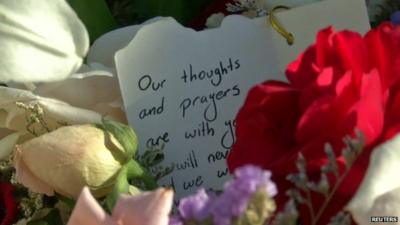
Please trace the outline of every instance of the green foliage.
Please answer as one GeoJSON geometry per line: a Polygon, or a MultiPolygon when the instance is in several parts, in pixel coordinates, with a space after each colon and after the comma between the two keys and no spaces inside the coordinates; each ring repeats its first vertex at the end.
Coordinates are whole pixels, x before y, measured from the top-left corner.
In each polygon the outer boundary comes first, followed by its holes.
{"type": "Polygon", "coordinates": [[[70,208],[73,209],[76,203],[77,202],[73,199],[68,197],[66,197],[57,193],[55,193],[55,195],[59,201],[60,201],[66,205],[70,208]]]}
{"type": "Polygon", "coordinates": [[[158,16],[173,17],[182,24],[186,25],[200,14],[213,0],[197,0],[193,1],[185,0],[68,0],[69,3],[79,16],[87,28],[89,33],[91,42],[95,41],[101,35],[118,27],[142,23],[146,20],[158,16]]]}
{"type": "Polygon", "coordinates": [[[198,16],[200,12],[212,2],[212,0],[197,0],[193,1],[185,0],[134,0],[134,5],[138,13],[146,19],[151,18],[157,16],[169,16],[173,17],[182,24],[186,24],[198,16]]]}
{"type": "Polygon", "coordinates": [[[118,174],[117,178],[111,193],[106,196],[105,201],[105,209],[109,212],[111,212],[115,205],[118,200],[119,194],[125,194],[129,192],[129,187],[135,179],[141,181],[144,185],[142,188],[145,190],[153,190],[158,187],[158,185],[154,177],[144,168],[137,162],[135,160],[131,160],[126,164],[124,165],[118,174]]]}
{"type": "Polygon", "coordinates": [[[380,9],[378,14],[373,16],[375,17],[373,19],[372,26],[374,27],[378,26],[382,22],[390,20],[390,17],[393,12],[400,10],[400,1],[398,0],[383,0],[381,5],[379,7],[380,9]]]}
{"type": "Polygon", "coordinates": [[[68,2],[78,15],[79,17],[85,25],[89,33],[91,43],[95,41],[101,35],[116,28],[116,23],[110,12],[105,0],[68,0],[68,2]]]}
{"type": "Polygon", "coordinates": [[[128,167],[126,166],[124,166],[119,173],[117,178],[116,182],[112,191],[106,198],[106,208],[108,212],[111,212],[115,205],[117,201],[120,194],[124,193],[128,193],[129,188],[129,184],[127,176],[128,176],[128,167]]]}
{"type": "Polygon", "coordinates": [[[161,145],[160,148],[155,148],[147,149],[144,153],[137,156],[136,159],[141,165],[143,165],[156,180],[158,180],[166,176],[171,173],[172,173],[175,168],[175,164],[172,162],[170,166],[160,165],[161,163],[164,159],[165,158],[164,153],[164,145],[161,145]]]}
{"type": "Polygon", "coordinates": [[[63,224],[62,221],[60,214],[58,209],[53,209],[49,209],[51,210],[43,217],[39,219],[31,221],[28,222],[27,225],[50,225],[63,224]]]}
{"type": "Polygon", "coordinates": [[[145,19],[140,14],[135,6],[134,1],[135,0],[107,0],[110,10],[115,20],[118,24],[120,27],[134,24],[138,24],[144,21],[145,19]]]}
{"type": "MultiPolygon", "coordinates": [[[[356,138],[345,137],[344,140],[345,148],[342,149],[342,157],[344,158],[346,168],[344,171],[340,171],[338,164],[337,158],[330,144],[326,144],[324,149],[328,159],[328,163],[321,168],[321,177],[319,181],[311,181],[307,173],[307,164],[306,160],[302,154],[299,154],[296,164],[299,173],[290,174],[286,177],[290,182],[294,184],[295,188],[288,190],[287,195],[289,196],[289,200],[286,204],[284,209],[276,215],[275,219],[269,224],[276,225],[297,225],[301,219],[298,208],[301,204],[307,207],[310,214],[311,225],[315,225],[319,224],[322,215],[327,209],[338,189],[348,175],[352,167],[364,148],[365,140],[363,134],[356,129],[356,138]],[[314,205],[311,194],[316,194],[324,197],[323,202],[318,205],[314,205]],[[337,180],[333,183],[330,183],[328,179],[328,174],[331,174],[337,180]]],[[[348,213],[340,212],[330,220],[329,225],[350,225],[351,223],[350,215],[348,213]]]]}
{"type": "Polygon", "coordinates": [[[138,142],[137,137],[135,133],[131,127],[112,120],[107,119],[103,118],[102,120],[102,124],[97,126],[103,128],[103,130],[107,131],[113,134],[113,135],[121,145],[123,147],[124,153],[123,153],[127,162],[136,155],[138,142]]]}

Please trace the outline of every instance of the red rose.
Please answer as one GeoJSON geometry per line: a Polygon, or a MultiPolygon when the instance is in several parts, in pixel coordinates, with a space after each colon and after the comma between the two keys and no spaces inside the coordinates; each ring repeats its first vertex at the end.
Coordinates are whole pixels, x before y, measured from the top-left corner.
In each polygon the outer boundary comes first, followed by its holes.
{"type": "Polygon", "coordinates": [[[17,212],[17,205],[14,199],[13,194],[13,187],[11,184],[7,183],[0,183],[0,219],[1,223],[0,225],[9,225],[14,223],[16,218],[17,212]]]}
{"type": "MultiPolygon", "coordinates": [[[[228,157],[228,164],[230,171],[249,163],[258,165],[273,172],[273,179],[277,183],[280,193],[276,201],[281,208],[286,201],[285,191],[294,185],[285,180],[287,175],[296,171],[295,162],[299,153],[303,154],[307,161],[307,170],[313,179],[319,179],[320,167],[328,161],[323,149],[325,143],[331,143],[339,157],[343,146],[342,138],[347,135],[354,135],[355,128],[361,130],[366,138],[367,148],[357,161],[337,192],[318,224],[324,224],[348,202],[361,182],[368,165],[370,151],[376,145],[391,137],[400,130],[400,46],[400,27],[395,27],[388,22],[373,30],[363,37],[356,33],[349,31],[335,33],[330,27],[318,33],[316,43],[308,48],[299,58],[288,66],[286,73],[289,82],[268,81],[252,88],[236,119],[236,130],[237,140],[228,157]]],[[[341,168],[345,168],[343,159],[338,158],[341,168]]],[[[314,198],[318,207],[318,196],[314,198]]]]}

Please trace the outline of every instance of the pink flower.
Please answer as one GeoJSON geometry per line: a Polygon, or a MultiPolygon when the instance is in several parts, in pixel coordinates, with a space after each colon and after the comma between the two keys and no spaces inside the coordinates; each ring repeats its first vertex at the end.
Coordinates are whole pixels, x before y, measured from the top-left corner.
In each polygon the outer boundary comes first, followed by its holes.
{"type": "Polygon", "coordinates": [[[173,190],[161,188],[153,192],[147,192],[134,196],[121,196],[114,208],[111,216],[104,211],[91,194],[88,188],[86,186],[82,191],[67,225],[167,225],[169,218],[168,216],[171,210],[173,198],[173,190]]]}

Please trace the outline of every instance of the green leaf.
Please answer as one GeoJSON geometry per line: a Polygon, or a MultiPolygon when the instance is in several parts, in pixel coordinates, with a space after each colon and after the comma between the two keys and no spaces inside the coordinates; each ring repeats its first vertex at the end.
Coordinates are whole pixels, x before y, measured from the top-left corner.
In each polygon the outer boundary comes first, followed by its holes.
{"type": "Polygon", "coordinates": [[[153,190],[157,188],[158,186],[156,179],[144,168],[137,162],[134,160],[130,160],[126,165],[128,169],[128,180],[137,179],[138,179],[142,180],[146,187],[144,187],[148,190],[153,190]]]}
{"type": "Polygon", "coordinates": [[[117,27],[117,25],[113,18],[105,1],[106,0],[68,0],[68,2],[78,15],[79,17],[85,25],[89,33],[90,39],[92,44],[99,36],[105,33],[109,32],[117,27]]]}
{"type": "Polygon", "coordinates": [[[111,212],[115,205],[118,200],[119,195],[122,193],[128,193],[129,191],[129,184],[127,176],[128,176],[128,167],[126,166],[124,166],[119,173],[117,178],[116,182],[112,191],[106,198],[106,206],[108,211],[111,212]]]}
{"type": "Polygon", "coordinates": [[[53,209],[50,209],[49,213],[45,216],[39,219],[31,221],[28,222],[27,225],[59,225],[63,224],[62,221],[60,214],[58,209],[53,209]]]}
{"type": "Polygon", "coordinates": [[[105,130],[113,134],[113,135],[122,146],[124,148],[125,154],[127,161],[134,157],[136,155],[137,151],[137,144],[138,142],[137,137],[135,133],[131,127],[125,125],[112,120],[110,120],[103,118],[103,126],[105,130]]]}
{"type": "Polygon", "coordinates": [[[63,196],[57,193],[55,193],[55,195],[59,201],[60,201],[66,204],[69,208],[73,209],[76,203],[76,201],[74,199],[63,196]]]}
{"type": "Polygon", "coordinates": [[[191,20],[197,17],[200,13],[202,11],[213,1],[211,0],[198,0],[194,1],[182,0],[135,0],[135,5],[138,12],[142,14],[147,18],[151,18],[157,16],[170,16],[175,18],[179,22],[183,24],[187,24],[191,20]]]}
{"type": "Polygon", "coordinates": [[[156,149],[154,150],[147,150],[144,154],[140,156],[140,161],[143,166],[147,167],[151,167],[156,165],[162,162],[164,159],[165,158],[163,149],[156,149]]]}

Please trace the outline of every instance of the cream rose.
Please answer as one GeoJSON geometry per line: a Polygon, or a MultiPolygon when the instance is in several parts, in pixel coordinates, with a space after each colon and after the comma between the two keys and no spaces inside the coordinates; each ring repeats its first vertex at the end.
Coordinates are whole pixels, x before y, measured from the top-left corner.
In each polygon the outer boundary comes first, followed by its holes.
{"type": "MultiPolygon", "coordinates": [[[[75,125],[60,128],[54,131],[32,139],[16,147],[14,158],[17,180],[32,191],[48,195],[52,195],[56,192],[65,196],[76,198],[79,194],[84,186],[88,186],[96,197],[103,196],[109,192],[113,186],[118,173],[126,161],[123,148],[113,135],[98,128],[93,125],[75,125]]],[[[136,146],[137,140],[132,140],[136,146]]]]}

